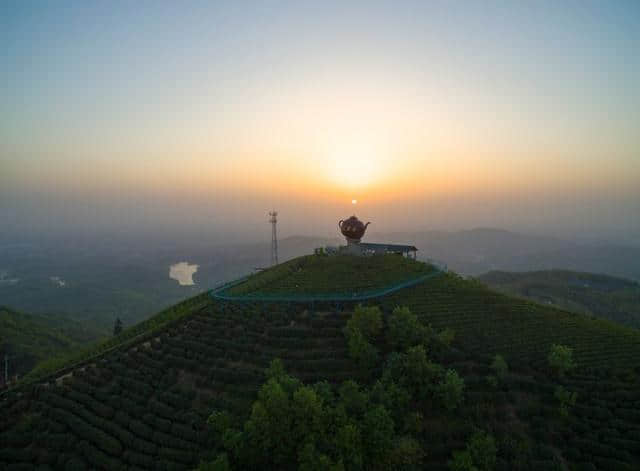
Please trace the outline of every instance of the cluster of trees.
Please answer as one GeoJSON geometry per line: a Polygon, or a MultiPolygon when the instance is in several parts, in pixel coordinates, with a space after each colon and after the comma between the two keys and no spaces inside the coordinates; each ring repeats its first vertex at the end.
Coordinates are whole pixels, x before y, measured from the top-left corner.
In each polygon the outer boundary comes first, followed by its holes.
{"type": "Polygon", "coordinates": [[[495,467],[496,459],[497,449],[494,437],[487,433],[481,430],[477,430],[470,438],[465,449],[461,451],[454,451],[453,458],[449,463],[449,467],[451,471],[484,471],[491,470],[495,467]]]}
{"type": "Polygon", "coordinates": [[[381,354],[375,344],[383,340],[394,349],[389,353],[379,376],[371,385],[363,386],[350,379],[334,389],[326,381],[307,386],[286,372],[280,359],[273,360],[266,373],[267,380],[262,386],[245,424],[237,424],[226,411],[216,411],[210,416],[209,423],[219,444],[218,455],[214,461],[201,464],[201,470],[246,469],[287,469],[320,470],[365,469],[411,469],[420,467],[425,451],[417,437],[423,428],[423,417],[419,411],[421,405],[440,407],[449,411],[456,409],[463,399],[464,381],[455,370],[445,368],[428,357],[429,350],[452,339],[451,331],[436,335],[430,328],[425,326],[407,308],[396,308],[387,319],[386,339],[380,338],[385,322],[378,307],[358,307],[344,330],[351,356],[364,369],[373,373],[381,354]]]}
{"type": "Polygon", "coordinates": [[[423,324],[407,307],[396,307],[386,320],[385,339],[379,339],[384,323],[382,315],[378,307],[366,307],[358,306],[347,324],[344,331],[348,344],[350,356],[362,367],[371,371],[378,361],[379,353],[374,344],[384,340],[393,350],[388,356],[381,378],[373,387],[401,387],[415,400],[437,399],[448,410],[454,410],[462,400],[464,388],[464,381],[454,369],[447,370],[441,365],[431,360],[429,354],[435,354],[443,348],[447,348],[453,339],[453,332],[448,329],[436,334],[430,326],[423,324]]]}
{"type": "Polygon", "coordinates": [[[396,401],[398,392],[364,387],[351,380],[344,382],[336,391],[326,382],[305,385],[286,373],[281,360],[274,360],[267,371],[267,380],[260,390],[249,417],[242,427],[236,427],[232,418],[226,411],[214,412],[208,420],[220,444],[220,453],[214,461],[200,466],[200,470],[251,469],[287,469],[322,470],[411,468],[419,466],[424,453],[418,441],[411,436],[410,425],[417,419],[409,420],[408,405],[408,394],[400,394],[402,401],[396,401]],[[407,419],[404,423],[394,419],[398,412],[407,419]],[[389,409],[386,404],[393,404],[393,410],[389,409]]]}

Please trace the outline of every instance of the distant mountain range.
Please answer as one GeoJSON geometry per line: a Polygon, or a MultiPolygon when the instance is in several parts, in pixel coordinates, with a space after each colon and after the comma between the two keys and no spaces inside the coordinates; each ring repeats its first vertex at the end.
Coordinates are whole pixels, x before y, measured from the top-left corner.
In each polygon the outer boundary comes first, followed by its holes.
{"type": "Polygon", "coordinates": [[[368,240],[375,241],[383,240],[400,243],[412,243],[420,249],[419,257],[436,259],[446,262],[450,269],[466,275],[479,275],[491,270],[522,271],[561,269],[606,274],[640,281],[640,248],[606,243],[591,244],[574,242],[550,237],[534,236],[497,229],[485,228],[477,229],[453,232],[434,231],[403,233],[371,234],[368,240]]]}
{"type": "MultiPolygon", "coordinates": [[[[0,303],[22,311],[37,314],[57,313],[80,321],[88,321],[104,330],[111,328],[116,317],[120,317],[128,326],[180,300],[221,283],[270,265],[270,239],[254,244],[229,242],[223,245],[202,241],[165,240],[158,237],[147,239],[90,239],[74,241],[44,240],[28,242],[0,241],[0,271],[5,282],[0,283],[0,303]],[[181,286],[169,277],[169,266],[183,261],[200,266],[193,277],[196,284],[192,286],[181,286]]],[[[475,229],[455,232],[433,231],[394,233],[368,233],[364,240],[370,242],[408,243],[419,247],[418,258],[445,262],[450,269],[465,275],[477,276],[492,270],[521,271],[560,269],[598,273],[640,280],[640,248],[607,244],[582,244],[550,237],[533,236],[496,229],[475,229]]],[[[281,238],[279,245],[280,262],[311,253],[315,247],[345,243],[342,237],[325,238],[306,236],[281,238]]]]}

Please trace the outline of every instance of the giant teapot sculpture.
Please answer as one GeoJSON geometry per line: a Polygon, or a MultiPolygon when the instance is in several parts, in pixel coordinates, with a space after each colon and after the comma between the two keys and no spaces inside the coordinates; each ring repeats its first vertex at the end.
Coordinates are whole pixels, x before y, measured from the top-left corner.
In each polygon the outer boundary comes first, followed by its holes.
{"type": "Polygon", "coordinates": [[[338,224],[342,234],[345,236],[348,242],[359,242],[363,236],[365,232],[367,227],[370,223],[369,221],[365,224],[361,221],[354,215],[345,220],[340,220],[338,224]]]}

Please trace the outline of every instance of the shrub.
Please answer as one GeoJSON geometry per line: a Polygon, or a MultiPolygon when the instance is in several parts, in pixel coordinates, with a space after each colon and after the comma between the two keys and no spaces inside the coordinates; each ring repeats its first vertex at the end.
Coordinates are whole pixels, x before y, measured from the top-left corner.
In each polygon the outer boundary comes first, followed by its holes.
{"type": "Polygon", "coordinates": [[[380,310],[377,306],[369,307],[364,307],[358,304],[351,318],[347,323],[346,330],[348,332],[359,331],[366,340],[370,342],[375,340],[382,328],[382,315],[380,310]]]}
{"type": "Polygon", "coordinates": [[[577,396],[577,392],[571,392],[566,389],[562,386],[559,386],[555,388],[554,396],[560,403],[559,407],[559,411],[562,417],[568,418],[569,408],[574,406],[576,402],[577,396]]]}
{"type": "Polygon", "coordinates": [[[495,375],[498,380],[503,381],[508,373],[508,366],[505,360],[502,355],[496,354],[493,359],[491,364],[491,368],[494,372],[495,375]]]}
{"type": "Polygon", "coordinates": [[[453,410],[462,402],[464,389],[464,381],[454,369],[448,369],[445,374],[444,377],[437,387],[438,395],[444,406],[448,410],[453,410]]]}
{"type": "Polygon", "coordinates": [[[567,372],[575,368],[576,364],[573,358],[573,349],[567,346],[556,344],[552,344],[549,354],[547,358],[550,367],[562,377],[567,372]]]}

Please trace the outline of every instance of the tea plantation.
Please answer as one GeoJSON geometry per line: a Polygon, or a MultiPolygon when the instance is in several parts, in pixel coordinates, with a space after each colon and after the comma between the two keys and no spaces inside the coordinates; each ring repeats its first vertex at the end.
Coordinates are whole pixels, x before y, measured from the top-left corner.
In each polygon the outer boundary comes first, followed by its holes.
{"type": "MultiPolygon", "coordinates": [[[[164,313],[105,345],[59,362],[24,385],[0,397],[0,469],[194,469],[322,469],[633,470],[640,464],[640,331],[498,294],[477,283],[449,273],[368,302],[368,308],[275,303],[225,303],[203,295],[164,313]],[[274,436],[269,446],[259,439],[259,417],[268,425],[268,412],[279,409],[297,431],[283,438],[295,453],[290,456],[274,436]],[[548,354],[559,345],[568,347],[575,368],[556,369],[548,354]],[[242,450],[258,450],[253,443],[260,443],[268,451],[245,462],[242,450]],[[287,371],[274,378],[270,363],[278,357],[287,371]],[[395,306],[407,306],[404,318],[396,316],[395,306]],[[296,443],[301,436],[314,437],[315,442],[296,443]],[[371,435],[371,430],[387,430],[388,436],[371,435]],[[387,455],[373,456],[377,448],[390,450],[387,455]],[[397,343],[398,331],[409,341],[397,343]],[[374,318],[378,306],[382,319],[374,318]]],[[[379,288],[430,272],[434,267],[394,256],[365,258],[312,256],[296,259],[249,278],[234,288],[236,293],[269,292],[323,293],[379,288]]]]}
{"type": "Polygon", "coordinates": [[[378,290],[435,272],[435,267],[395,255],[368,257],[355,257],[347,255],[339,256],[310,256],[300,257],[254,275],[229,290],[231,294],[312,294],[356,294],[378,290]]]}

